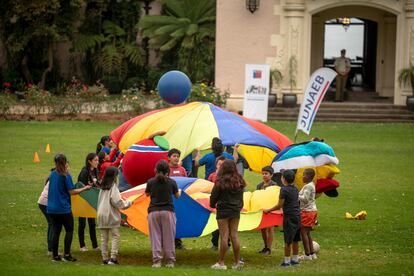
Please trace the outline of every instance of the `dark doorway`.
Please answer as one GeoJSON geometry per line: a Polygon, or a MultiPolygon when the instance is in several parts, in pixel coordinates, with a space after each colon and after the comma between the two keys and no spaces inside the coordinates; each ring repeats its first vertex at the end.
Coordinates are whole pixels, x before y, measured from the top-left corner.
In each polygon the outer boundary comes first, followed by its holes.
{"type": "Polygon", "coordinates": [[[364,54],[362,70],[362,83],[367,89],[371,91],[375,91],[376,77],[376,65],[377,59],[376,61],[377,51],[377,33],[378,25],[376,22],[368,20],[364,20],[364,48],[363,52],[364,54]]]}

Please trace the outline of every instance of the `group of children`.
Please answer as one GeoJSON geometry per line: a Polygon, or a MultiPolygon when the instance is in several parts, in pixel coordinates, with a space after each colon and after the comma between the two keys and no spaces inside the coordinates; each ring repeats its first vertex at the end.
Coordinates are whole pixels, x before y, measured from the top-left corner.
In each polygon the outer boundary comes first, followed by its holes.
{"type": "MultiPolygon", "coordinates": [[[[101,234],[101,251],[103,264],[118,264],[118,253],[120,234],[121,216],[120,209],[125,209],[131,206],[131,202],[121,198],[118,182],[118,167],[122,158],[117,149],[110,149],[110,138],[104,135],[98,145],[97,152],[88,154],[85,161],[85,166],[79,174],[78,181],[85,185],[80,188],[75,188],[69,170],[69,165],[63,153],[55,156],[55,166],[50,175],[38,202],[40,207],[48,222],[48,254],[53,254],[53,261],[77,261],[70,254],[73,231],[73,219],[70,196],[93,188],[100,188],[97,209],[97,224],[101,234]],[[65,229],[64,257],[58,255],[59,236],[63,225],[65,229]],[[109,253],[108,246],[109,234],[112,234],[112,247],[109,253]]],[[[196,167],[206,165],[206,173],[205,178],[215,183],[210,200],[211,207],[217,210],[218,231],[212,235],[213,247],[218,247],[218,240],[220,235],[219,262],[211,267],[214,269],[226,269],[224,258],[231,239],[235,259],[234,269],[240,269],[243,264],[240,257],[240,246],[237,236],[237,231],[243,200],[243,194],[246,184],[237,169],[236,164],[238,157],[236,144],[232,155],[226,153],[220,139],[215,137],[212,142],[212,152],[200,158],[199,151],[194,161],[196,167]]],[[[148,210],[148,220],[154,268],[160,267],[163,254],[166,261],[166,267],[174,267],[175,259],[175,249],[182,247],[181,239],[175,239],[176,220],[172,196],[179,197],[182,192],[178,190],[176,182],[170,176],[187,176],[187,172],[180,164],[181,151],[172,148],[168,153],[168,162],[161,160],[156,164],[155,177],[148,180],[145,194],[151,198],[148,210]]],[[[263,211],[266,213],[283,208],[283,227],[285,246],[285,256],[282,266],[299,265],[298,242],[302,239],[306,255],[300,257],[304,260],[316,259],[310,230],[314,226],[317,213],[315,202],[315,186],[312,180],[315,175],[314,169],[305,169],[303,176],[304,186],[300,193],[294,185],[295,173],[291,170],[283,170],[281,178],[282,183],[278,205],[263,211]]],[[[270,254],[273,240],[273,227],[261,229],[264,247],[259,253],[270,254]]],[[[263,189],[278,184],[272,180],[273,170],[269,165],[262,169],[263,182],[257,185],[257,189],[263,189]]],[[[86,218],[79,218],[79,239],[81,251],[87,251],[84,239],[84,233],[86,218]]],[[[87,218],[93,248],[99,250],[96,238],[95,219],[87,218]]]]}

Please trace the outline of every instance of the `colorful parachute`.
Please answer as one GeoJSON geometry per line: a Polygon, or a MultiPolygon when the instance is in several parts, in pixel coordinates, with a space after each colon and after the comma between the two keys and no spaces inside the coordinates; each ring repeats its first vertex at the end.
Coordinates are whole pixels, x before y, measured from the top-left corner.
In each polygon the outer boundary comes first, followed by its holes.
{"type": "MultiPolygon", "coordinates": [[[[171,177],[177,182],[178,188],[183,191],[181,195],[178,199],[173,198],[175,211],[177,219],[176,234],[176,238],[197,237],[206,235],[217,229],[215,210],[209,207],[209,203],[210,193],[213,187],[213,183],[203,179],[178,177],[171,177]]],[[[260,210],[272,207],[278,202],[280,188],[276,185],[263,190],[244,193],[244,204],[239,225],[239,231],[244,231],[263,228],[282,224],[283,216],[281,212],[274,212],[269,214],[265,214],[260,210]]],[[[128,217],[127,220],[130,225],[142,232],[148,235],[147,210],[151,199],[145,195],[146,183],[121,193],[123,197],[133,201],[133,205],[128,209],[121,211],[128,217]]]]}
{"type": "MultiPolygon", "coordinates": [[[[176,234],[176,238],[187,237],[197,237],[206,235],[217,229],[215,210],[209,207],[209,203],[210,193],[213,187],[213,183],[203,179],[178,177],[171,177],[177,182],[178,188],[182,190],[181,196],[177,199],[173,199],[174,206],[177,219],[176,234]]],[[[269,214],[264,214],[261,210],[273,207],[278,201],[280,188],[277,186],[272,186],[264,190],[244,193],[244,204],[239,225],[239,231],[244,231],[265,228],[265,227],[282,225],[283,221],[283,216],[281,211],[277,211],[269,214]]],[[[146,183],[121,193],[123,198],[131,200],[133,204],[130,208],[122,211],[127,216],[127,220],[130,225],[142,232],[148,235],[147,211],[150,200],[145,194],[146,183]]],[[[97,200],[99,193],[99,189],[94,188],[78,195],[72,196],[72,211],[74,216],[89,217],[96,217],[97,200]]]]}
{"type": "Polygon", "coordinates": [[[275,173],[279,173],[282,169],[292,169],[296,171],[295,184],[300,190],[304,184],[302,180],[303,171],[307,168],[314,168],[316,172],[314,180],[316,191],[318,193],[324,192],[330,196],[337,196],[338,194],[336,190],[339,186],[339,182],[333,179],[336,174],[341,173],[338,167],[339,161],[331,147],[327,144],[323,142],[312,141],[298,144],[294,144],[287,147],[279,153],[273,160],[272,165],[275,173]]]}
{"type": "Polygon", "coordinates": [[[151,111],[136,117],[126,122],[111,132],[111,138],[118,146],[121,151],[125,153],[133,144],[144,139],[157,132],[167,132],[164,136],[169,143],[171,148],[178,148],[181,152],[182,159],[197,148],[204,149],[208,149],[211,145],[212,138],[219,137],[225,146],[232,146],[236,144],[240,144],[239,151],[245,158],[253,171],[260,172],[262,167],[270,164],[277,153],[292,143],[287,137],[271,128],[259,122],[253,121],[234,113],[225,111],[217,107],[210,103],[194,102],[188,104],[178,105],[164,109],[151,111]]]}

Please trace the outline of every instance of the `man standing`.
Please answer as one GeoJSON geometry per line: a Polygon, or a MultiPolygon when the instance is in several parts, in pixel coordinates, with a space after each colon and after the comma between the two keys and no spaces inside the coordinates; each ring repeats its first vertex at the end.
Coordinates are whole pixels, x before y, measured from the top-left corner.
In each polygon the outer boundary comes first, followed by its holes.
{"type": "Polygon", "coordinates": [[[336,78],[336,90],[335,101],[343,101],[344,99],[344,92],[348,76],[349,73],[351,68],[351,64],[349,59],[345,57],[346,53],[346,49],[342,49],[341,51],[341,55],[340,57],[335,59],[335,69],[338,74],[336,78]]]}

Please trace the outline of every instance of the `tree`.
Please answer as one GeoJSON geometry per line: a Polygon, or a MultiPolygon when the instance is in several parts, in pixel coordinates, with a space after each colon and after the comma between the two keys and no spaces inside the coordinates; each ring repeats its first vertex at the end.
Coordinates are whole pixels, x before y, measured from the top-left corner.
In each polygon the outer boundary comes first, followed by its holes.
{"type": "Polygon", "coordinates": [[[215,1],[209,0],[163,0],[163,5],[164,15],[144,16],[137,25],[142,31],[142,36],[149,39],[149,46],[165,55],[172,54],[176,59],[178,69],[188,74],[193,81],[206,80],[212,80],[214,69],[214,54],[216,7],[215,1]]]}
{"type": "Polygon", "coordinates": [[[69,1],[59,0],[40,0],[36,1],[26,0],[7,0],[2,5],[4,14],[1,20],[1,37],[4,41],[8,58],[8,67],[13,68],[21,72],[26,82],[30,83],[39,81],[39,88],[45,88],[46,79],[49,72],[53,70],[54,64],[53,51],[55,43],[61,41],[67,41],[73,33],[78,11],[84,1],[80,0],[73,0],[69,1]],[[45,68],[36,72],[31,68],[41,68],[45,68]]]}
{"type": "Polygon", "coordinates": [[[127,78],[132,66],[142,66],[144,63],[144,52],[136,40],[137,34],[135,26],[138,21],[140,12],[140,6],[138,1],[113,1],[97,3],[91,1],[86,10],[86,18],[81,27],[73,42],[73,49],[75,53],[82,54],[86,54],[85,63],[92,61],[93,76],[89,76],[89,81],[108,76],[115,76],[122,82],[127,78]]]}

